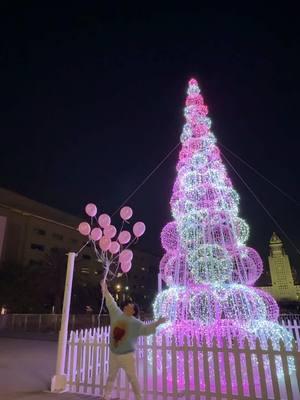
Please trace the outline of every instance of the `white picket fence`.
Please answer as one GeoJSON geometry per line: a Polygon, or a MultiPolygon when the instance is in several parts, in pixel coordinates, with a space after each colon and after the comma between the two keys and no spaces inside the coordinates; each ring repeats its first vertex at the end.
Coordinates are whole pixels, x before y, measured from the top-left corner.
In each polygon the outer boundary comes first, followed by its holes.
{"type": "MultiPolygon", "coordinates": [[[[204,341],[200,343],[195,337],[189,344],[187,337],[180,346],[176,345],[174,337],[169,341],[164,337],[153,336],[149,338],[140,337],[136,351],[137,371],[144,399],[152,400],[175,399],[179,398],[192,400],[211,399],[221,400],[264,399],[287,400],[300,400],[300,394],[300,342],[295,342],[292,350],[287,352],[282,342],[280,349],[274,349],[270,340],[267,349],[262,349],[258,340],[252,347],[246,340],[242,343],[236,340],[208,343],[204,341]],[[293,361],[297,370],[290,375],[288,366],[293,361]],[[283,371],[280,377],[279,370],[283,371]]],[[[71,332],[69,344],[67,364],[68,391],[83,393],[91,395],[101,395],[108,375],[109,351],[109,326],[99,329],[71,332]]],[[[133,399],[131,389],[125,376],[124,371],[120,371],[115,384],[114,396],[126,400],[133,399]]],[[[290,329],[299,337],[300,326],[291,325],[290,329]]]]}
{"type": "Polygon", "coordinates": [[[279,319],[279,323],[283,326],[293,335],[298,347],[298,351],[300,352],[300,315],[293,315],[292,318],[288,315],[281,315],[279,319]]]}

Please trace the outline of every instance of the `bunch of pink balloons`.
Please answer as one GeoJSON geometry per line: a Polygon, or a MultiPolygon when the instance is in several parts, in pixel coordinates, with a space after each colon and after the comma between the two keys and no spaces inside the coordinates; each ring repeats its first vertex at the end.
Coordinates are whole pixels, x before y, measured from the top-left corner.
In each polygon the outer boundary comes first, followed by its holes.
{"type": "MultiPolygon", "coordinates": [[[[129,272],[132,266],[133,252],[128,248],[135,239],[139,238],[144,234],[146,227],[143,222],[136,222],[133,226],[133,235],[127,230],[121,230],[117,235],[117,228],[111,224],[111,217],[107,214],[103,213],[97,218],[96,216],[98,211],[96,204],[90,203],[86,205],[85,210],[86,214],[91,218],[91,225],[87,222],[81,222],[78,227],[79,232],[84,236],[88,236],[90,240],[97,242],[101,250],[105,255],[108,251],[112,255],[111,260],[120,262],[121,270],[125,273],[129,272]],[[98,226],[94,227],[92,225],[96,222],[98,226]]],[[[132,217],[133,211],[130,207],[126,206],[120,209],[120,215],[123,221],[122,225],[132,217]]]]}

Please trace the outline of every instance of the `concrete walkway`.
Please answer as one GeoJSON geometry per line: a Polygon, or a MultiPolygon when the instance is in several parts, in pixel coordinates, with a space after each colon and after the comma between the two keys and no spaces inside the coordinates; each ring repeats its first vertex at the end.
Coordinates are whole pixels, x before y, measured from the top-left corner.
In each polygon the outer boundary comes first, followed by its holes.
{"type": "Polygon", "coordinates": [[[57,346],[57,342],[52,341],[38,340],[8,338],[0,337],[0,400],[80,400],[97,399],[97,397],[67,393],[61,394],[54,394],[46,391],[50,389],[50,382],[55,370],[55,365],[57,346]]]}

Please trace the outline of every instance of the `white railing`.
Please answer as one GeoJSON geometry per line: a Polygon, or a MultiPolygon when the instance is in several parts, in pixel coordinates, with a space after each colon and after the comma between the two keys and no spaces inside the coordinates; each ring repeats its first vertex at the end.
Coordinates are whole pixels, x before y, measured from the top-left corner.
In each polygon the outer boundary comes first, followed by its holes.
{"type": "MultiPolygon", "coordinates": [[[[58,333],[61,325],[61,314],[6,314],[4,315],[0,315],[0,332],[15,332],[22,333],[20,332],[51,333],[58,333]]],[[[69,330],[92,328],[98,327],[98,315],[86,313],[87,314],[70,314],[69,319],[69,330]]],[[[109,314],[101,314],[100,326],[109,325],[109,314]]],[[[151,318],[151,314],[143,314],[143,319],[147,320],[151,318]]]]}
{"type": "MultiPolygon", "coordinates": [[[[0,315],[0,332],[17,332],[19,333],[24,332],[47,333],[58,333],[61,325],[61,314],[7,314],[3,315],[0,315]]],[[[83,329],[93,327],[93,328],[98,326],[98,320],[97,315],[85,313],[87,314],[70,314],[69,321],[69,330],[83,329]]],[[[104,314],[101,317],[101,325],[109,325],[109,316],[104,314]]]]}
{"type": "MultiPolygon", "coordinates": [[[[195,337],[191,343],[186,338],[181,346],[176,344],[174,338],[169,342],[165,337],[153,336],[149,338],[139,338],[136,354],[137,362],[137,371],[144,399],[174,399],[178,398],[196,400],[207,398],[233,400],[251,399],[300,400],[299,384],[300,380],[300,356],[296,342],[291,350],[287,352],[282,342],[280,349],[274,349],[270,340],[267,348],[262,349],[258,340],[253,347],[246,340],[242,343],[234,340],[230,343],[226,341],[209,343],[198,341],[195,337]],[[289,366],[292,362],[297,367],[295,372],[289,374],[289,366]]],[[[108,374],[109,352],[109,326],[99,329],[71,332],[67,364],[67,375],[69,391],[101,396],[108,374]]],[[[120,372],[116,381],[113,396],[128,399],[133,399],[130,387],[123,371],[120,372]]]]}

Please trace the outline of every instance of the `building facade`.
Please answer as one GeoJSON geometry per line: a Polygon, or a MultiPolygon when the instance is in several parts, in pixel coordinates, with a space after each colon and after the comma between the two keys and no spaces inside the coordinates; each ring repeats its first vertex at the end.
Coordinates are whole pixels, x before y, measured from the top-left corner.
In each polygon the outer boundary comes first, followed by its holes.
{"type": "MultiPolygon", "coordinates": [[[[81,219],[35,201],[8,190],[0,188],[0,267],[6,263],[12,266],[34,266],[42,269],[54,250],[61,249],[63,254],[71,251],[76,252],[86,243],[85,238],[76,231],[81,219]]],[[[119,299],[130,296],[145,305],[150,302],[157,290],[157,273],[159,258],[145,251],[133,249],[134,253],[133,267],[129,274],[125,274],[114,280],[111,289],[117,294],[122,292],[122,296],[118,295],[119,299]],[[115,288],[118,284],[120,289],[115,288]]],[[[102,266],[97,260],[91,245],[87,244],[76,260],[75,267],[80,275],[83,287],[90,283],[95,286],[99,284],[103,270],[102,266]]]]}
{"type": "MultiPolygon", "coordinates": [[[[76,229],[79,223],[79,219],[68,214],[32,200],[20,195],[2,188],[0,188],[0,263],[6,263],[26,266],[30,265],[41,266],[44,264],[46,255],[51,253],[52,249],[64,249],[66,252],[73,251],[77,252],[83,243],[83,239],[76,229]]],[[[90,261],[89,254],[86,254],[86,263],[89,269],[92,265],[90,261]]]]}
{"type": "Polygon", "coordinates": [[[283,244],[281,240],[276,233],[273,233],[269,243],[269,247],[270,251],[268,259],[271,279],[271,286],[261,287],[264,290],[270,293],[277,301],[282,302],[295,302],[300,300],[300,285],[297,285],[294,279],[288,255],[285,252],[283,244]]]}

